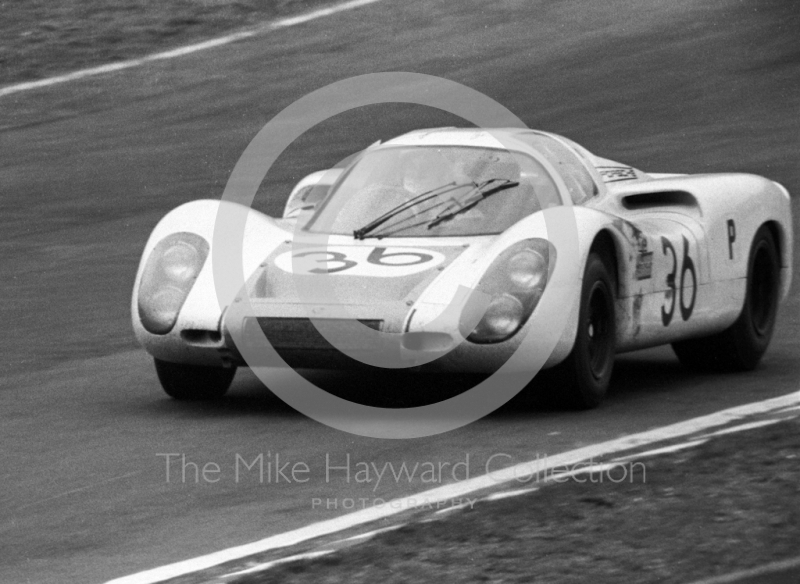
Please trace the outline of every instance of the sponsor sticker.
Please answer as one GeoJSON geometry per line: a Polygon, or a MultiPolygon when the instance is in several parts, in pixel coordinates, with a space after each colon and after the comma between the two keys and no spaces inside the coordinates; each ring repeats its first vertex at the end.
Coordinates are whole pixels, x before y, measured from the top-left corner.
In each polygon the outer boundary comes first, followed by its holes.
{"type": "Polygon", "coordinates": [[[643,252],[638,254],[636,262],[635,273],[635,277],[638,281],[652,278],[653,251],[643,252]]]}
{"type": "Polygon", "coordinates": [[[630,167],[598,167],[597,169],[605,183],[629,180],[634,180],[637,178],[636,171],[630,167]]]}

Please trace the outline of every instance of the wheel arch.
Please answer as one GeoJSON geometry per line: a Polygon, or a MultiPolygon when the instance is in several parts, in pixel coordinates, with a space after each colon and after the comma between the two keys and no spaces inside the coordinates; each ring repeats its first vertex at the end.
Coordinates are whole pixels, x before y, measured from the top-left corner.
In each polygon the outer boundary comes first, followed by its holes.
{"type": "Polygon", "coordinates": [[[781,267],[780,276],[781,298],[785,298],[788,293],[791,283],[792,272],[791,271],[792,266],[791,241],[791,235],[779,221],[772,219],[764,222],[762,226],[767,228],[772,235],[777,247],[781,267]]]}
{"type": "Polygon", "coordinates": [[[614,278],[615,294],[618,298],[620,294],[620,283],[624,281],[619,271],[621,265],[624,265],[624,259],[621,255],[622,249],[614,236],[609,229],[601,229],[595,236],[589,250],[589,254],[596,253],[601,257],[608,267],[614,278]]]}

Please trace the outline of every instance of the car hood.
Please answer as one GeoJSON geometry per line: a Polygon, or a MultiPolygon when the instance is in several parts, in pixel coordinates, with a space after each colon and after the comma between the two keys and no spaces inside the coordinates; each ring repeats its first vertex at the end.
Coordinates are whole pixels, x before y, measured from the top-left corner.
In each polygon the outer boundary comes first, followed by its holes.
{"type": "Polygon", "coordinates": [[[368,240],[339,243],[329,243],[326,247],[298,245],[287,241],[278,246],[265,260],[250,280],[250,300],[257,316],[278,318],[283,317],[295,318],[299,317],[381,319],[392,329],[400,329],[409,309],[426,288],[462,254],[469,248],[469,244],[415,244],[394,240],[368,240]]]}

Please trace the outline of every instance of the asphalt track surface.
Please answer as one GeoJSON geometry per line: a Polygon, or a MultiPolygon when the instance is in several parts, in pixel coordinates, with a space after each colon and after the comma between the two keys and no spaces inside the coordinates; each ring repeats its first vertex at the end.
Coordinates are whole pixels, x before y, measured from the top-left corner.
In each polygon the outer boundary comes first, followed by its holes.
{"type": "MultiPolygon", "coordinates": [[[[312,508],[312,498],[393,498],[433,486],[391,480],[376,490],[345,481],[341,471],[325,479],[325,458],[379,463],[468,461],[472,474],[480,474],[489,456],[505,452],[518,462],[797,390],[800,368],[797,360],[800,318],[796,285],[782,312],[771,349],[757,372],[735,376],[696,376],[683,371],[667,348],[621,357],[607,404],[595,411],[578,413],[511,404],[467,428],[427,439],[392,441],[359,438],[318,425],[284,405],[246,371],[238,376],[228,398],[216,405],[174,403],[162,395],[149,358],[134,347],[127,308],[139,253],[154,223],[173,206],[200,197],[219,197],[236,159],[263,124],[295,99],[330,82],[361,73],[402,70],[442,76],[471,86],[507,106],[530,126],[565,134],[600,154],[658,172],[750,171],[778,180],[792,192],[800,192],[797,39],[780,26],[798,16],[791,4],[765,1],[587,2],[399,2],[389,1],[216,49],[118,73],[4,97],[0,105],[0,284],[3,320],[0,396],[0,582],[96,582],[254,540],[344,513],[343,509],[312,508]],[[252,473],[233,480],[235,456],[249,461],[261,454],[307,463],[312,470],[307,483],[259,482],[252,473]],[[177,465],[168,483],[161,453],[184,453],[190,462],[220,464],[219,482],[183,481],[177,465]]],[[[277,214],[291,184],[308,172],[326,166],[375,141],[415,127],[459,122],[448,115],[414,106],[373,107],[340,116],[316,128],[289,150],[269,175],[255,205],[277,214]]],[[[358,399],[376,392],[430,391],[425,377],[392,379],[321,373],[314,378],[358,399]]]]}

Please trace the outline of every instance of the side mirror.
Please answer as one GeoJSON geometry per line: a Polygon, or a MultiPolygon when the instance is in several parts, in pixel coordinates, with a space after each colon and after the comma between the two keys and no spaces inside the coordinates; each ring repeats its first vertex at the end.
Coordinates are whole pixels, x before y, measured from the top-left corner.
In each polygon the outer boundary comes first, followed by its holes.
{"type": "Polygon", "coordinates": [[[307,176],[297,183],[290,195],[284,208],[282,218],[296,218],[302,212],[312,211],[327,195],[331,186],[340,175],[343,169],[336,168],[327,170],[315,172],[307,176]]]}

